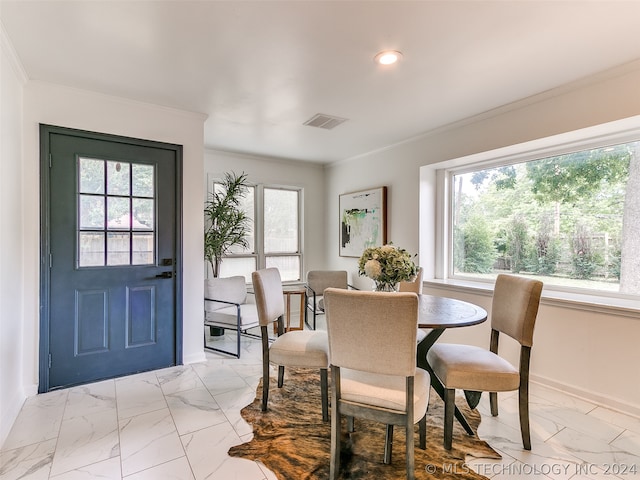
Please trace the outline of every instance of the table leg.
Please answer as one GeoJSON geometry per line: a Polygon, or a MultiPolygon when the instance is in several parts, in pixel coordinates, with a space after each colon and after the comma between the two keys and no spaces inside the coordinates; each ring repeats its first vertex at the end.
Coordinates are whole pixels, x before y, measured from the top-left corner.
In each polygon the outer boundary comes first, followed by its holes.
{"type": "Polygon", "coordinates": [[[286,323],[285,332],[291,331],[290,330],[290,300],[291,294],[287,294],[286,297],[286,323]]]}
{"type": "MultiPolygon", "coordinates": [[[[417,366],[426,370],[429,372],[430,376],[431,385],[440,398],[444,400],[444,393],[445,389],[443,385],[437,377],[428,363],[426,357],[428,351],[431,347],[444,332],[444,329],[432,329],[422,341],[417,345],[417,366]]],[[[473,430],[460,410],[456,405],[454,413],[455,417],[469,435],[475,435],[473,430]]]]}
{"type": "Polygon", "coordinates": [[[305,314],[304,314],[306,306],[305,295],[305,293],[299,293],[300,299],[300,303],[299,324],[299,329],[302,330],[304,329],[304,320],[305,314]]]}

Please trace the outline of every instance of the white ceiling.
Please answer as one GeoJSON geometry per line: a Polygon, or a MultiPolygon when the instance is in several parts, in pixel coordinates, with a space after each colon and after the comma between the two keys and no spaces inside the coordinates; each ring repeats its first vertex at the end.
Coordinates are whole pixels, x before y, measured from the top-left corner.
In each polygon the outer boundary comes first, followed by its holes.
{"type": "Polygon", "coordinates": [[[0,0],[0,16],[5,30],[29,78],[207,114],[205,147],[307,161],[332,162],[380,149],[437,128],[635,60],[640,59],[640,1],[337,1],[116,1],[0,0]],[[331,131],[302,125],[316,112],[349,119],[331,131]],[[399,49],[405,56],[394,68],[375,66],[372,58],[380,49],[399,49]]]}

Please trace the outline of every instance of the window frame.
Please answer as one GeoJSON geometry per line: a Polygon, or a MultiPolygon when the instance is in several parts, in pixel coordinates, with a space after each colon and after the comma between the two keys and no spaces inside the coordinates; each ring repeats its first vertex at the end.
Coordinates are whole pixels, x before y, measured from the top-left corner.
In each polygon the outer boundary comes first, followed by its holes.
{"type": "MultiPolygon", "coordinates": [[[[629,118],[565,133],[422,166],[420,172],[420,257],[425,267],[425,281],[440,285],[485,290],[491,290],[494,279],[474,279],[453,273],[453,238],[452,179],[454,174],[504,166],[595,148],[640,140],[640,115],[629,118]]],[[[597,304],[608,310],[610,308],[631,309],[637,312],[640,307],[640,296],[600,290],[591,290],[551,285],[544,285],[543,297],[556,299],[563,302],[581,303],[587,305],[597,304]]]]}
{"type": "MultiPolygon", "coordinates": [[[[224,256],[224,258],[248,258],[253,259],[256,266],[256,270],[266,268],[266,257],[288,256],[287,257],[295,256],[299,257],[299,271],[297,280],[283,280],[283,284],[298,284],[303,282],[304,257],[303,246],[303,233],[304,229],[303,206],[304,191],[303,187],[291,185],[286,185],[266,183],[251,183],[250,187],[254,189],[254,217],[253,227],[254,239],[253,252],[249,253],[232,253],[224,256]],[[266,254],[264,246],[264,189],[284,190],[297,192],[298,196],[297,214],[298,216],[298,251],[295,253],[275,253],[266,254]]],[[[213,189],[215,184],[223,181],[221,176],[208,175],[207,190],[207,196],[213,189]]],[[[251,283],[251,279],[247,277],[247,283],[251,283]]],[[[209,268],[207,268],[207,275],[209,275],[209,268]]]]}

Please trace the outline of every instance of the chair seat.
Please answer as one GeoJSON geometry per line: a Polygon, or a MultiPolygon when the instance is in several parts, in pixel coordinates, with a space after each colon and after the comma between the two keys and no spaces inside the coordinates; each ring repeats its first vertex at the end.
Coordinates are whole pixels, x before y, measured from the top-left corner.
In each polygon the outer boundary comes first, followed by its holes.
{"type": "MultiPolygon", "coordinates": [[[[341,387],[342,399],[399,411],[405,411],[406,381],[405,377],[377,374],[341,368],[341,387]]],[[[418,422],[425,414],[429,402],[430,382],[430,377],[428,372],[417,367],[414,379],[414,423],[418,422]]]]}
{"type": "Polygon", "coordinates": [[[329,364],[328,356],[328,340],[326,331],[315,331],[303,330],[301,331],[290,331],[276,338],[269,348],[269,354],[270,362],[277,365],[283,365],[295,367],[328,368],[329,364]]]}
{"type": "MultiPolygon", "coordinates": [[[[218,309],[214,311],[205,311],[205,325],[220,326],[224,328],[237,328],[237,308],[234,304],[230,306],[218,309]]],[[[248,303],[240,305],[240,320],[241,330],[244,330],[258,326],[259,322],[257,309],[255,304],[251,303],[248,303]]]]}
{"type": "Polygon", "coordinates": [[[432,346],[427,355],[427,360],[436,375],[447,389],[459,389],[494,392],[515,390],[519,388],[520,376],[518,370],[506,360],[488,350],[475,346],[443,343],[432,346]]]}

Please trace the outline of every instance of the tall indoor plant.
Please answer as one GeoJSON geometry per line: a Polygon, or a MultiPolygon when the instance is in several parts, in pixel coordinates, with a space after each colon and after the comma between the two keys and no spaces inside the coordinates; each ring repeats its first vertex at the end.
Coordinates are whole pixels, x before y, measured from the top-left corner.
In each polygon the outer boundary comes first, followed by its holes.
{"type": "Polygon", "coordinates": [[[209,198],[205,204],[204,256],[211,266],[214,278],[220,275],[220,266],[223,256],[228,252],[230,248],[237,245],[246,248],[250,247],[247,237],[250,232],[250,224],[251,220],[241,208],[241,201],[247,194],[249,185],[247,181],[247,176],[244,172],[239,175],[233,172],[227,172],[217,188],[209,194],[209,198]]]}

